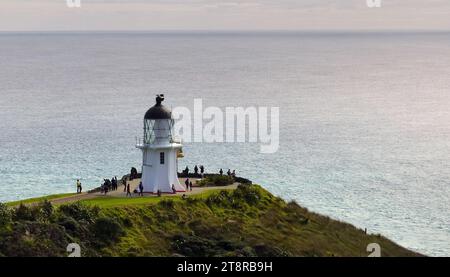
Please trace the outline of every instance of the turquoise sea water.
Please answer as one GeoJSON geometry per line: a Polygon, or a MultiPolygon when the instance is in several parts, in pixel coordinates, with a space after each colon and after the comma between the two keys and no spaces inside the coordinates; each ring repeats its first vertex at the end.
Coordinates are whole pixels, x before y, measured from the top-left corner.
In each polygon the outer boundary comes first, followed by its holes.
{"type": "Polygon", "coordinates": [[[139,167],[141,160],[140,151],[134,148],[135,136],[141,136],[143,114],[154,102],[155,93],[165,93],[167,105],[192,107],[194,98],[202,98],[205,106],[280,106],[280,150],[270,155],[260,154],[258,144],[187,144],[184,148],[185,156],[179,167],[201,163],[210,171],[231,168],[286,199],[293,199],[310,209],[387,236],[402,245],[429,255],[450,255],[450,33],[422,34],[358,34],[354,33],[330,34],[321,33],[173,34],[118,33],[100,34],[0,34],[0,202],[75,190],[75,180],[80,177],[86,188],[97,186],[103,178],[126,174],[131,166],[139,167]]]}

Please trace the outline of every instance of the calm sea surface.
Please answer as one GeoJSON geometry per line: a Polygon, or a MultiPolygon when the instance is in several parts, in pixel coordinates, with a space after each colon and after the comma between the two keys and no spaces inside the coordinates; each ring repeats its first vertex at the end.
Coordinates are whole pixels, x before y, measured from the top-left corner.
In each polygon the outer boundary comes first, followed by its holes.
{"type": "Polygon", "coordinates": [[[258,144],[188,144],[184,146],[185,156],[179,167],[203,163],[209,171],[230,168],[260,184],[272,192],[287,199],[293,199],[310,209],[387,236],[402,245],[429,255],[450,255],[450,34],[274,34],[111,34],[0,34],[0,202],[50,194],[75,191],[75,179],[80,177],[86,188],[98,186],[102,178],[125,175],[131,166],[140,167],[141,154],[134,146],[136,136],[141,136],[143,114],[154,102],[155,93],[166,93],[166,105],[193,107],[193,98],[202,98],[204,106],[280,106],[280,147],[278,153],[269,155],[260,154],[258,144]]]}

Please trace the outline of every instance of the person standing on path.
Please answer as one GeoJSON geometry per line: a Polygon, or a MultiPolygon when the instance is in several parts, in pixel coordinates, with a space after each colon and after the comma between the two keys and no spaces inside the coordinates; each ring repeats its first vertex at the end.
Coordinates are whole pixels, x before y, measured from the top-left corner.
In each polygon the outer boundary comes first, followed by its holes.
{"type": "Polygon", "coordinates": [[[204,171],[204,166],[202,165],[201,164],[200,169],[201,176],[203,179],[204,171]]]}
{"type": "Polygon", "coordinates": [[[77,189],[77,193],[81,193],[81,183],[79,179],[78,178],[76,183],[77,189]]]}
{"type": "Polygon", "coordinates": [[[139,184],[139,195],[142,196],[143,196],[143,188],[144,190],[143,185],[141,181],[139,184]]]}
{"type": "Polygon", "coordinates": [[[176,189],[174,184],[172,184],[172,190],[173,194],[176,194],[176,189]]]}
{"type": "Polygon", "coordinates": [[[127,186],[127,191],[126,195],[128,198],[128,196],[132,197],[130,187],[130,183],[128,183],[127,186]]]}
{"type": "Polygon", "coordinates": [[[190,190],[189,189],[189,179],[188,177],[185,181],[186,191],[190,190]]]}

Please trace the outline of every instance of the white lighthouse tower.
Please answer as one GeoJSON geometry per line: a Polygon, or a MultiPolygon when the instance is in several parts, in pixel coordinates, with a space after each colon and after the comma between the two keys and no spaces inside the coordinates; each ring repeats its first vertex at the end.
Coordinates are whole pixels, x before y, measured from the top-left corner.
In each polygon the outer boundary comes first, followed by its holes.
{"type": "Polygon", "coordinates": [[[173,129],[174,121],[172,118],[171,110],[161,104],[165,95],[161,94],[156,96],[156,104],[147,111],[144,118],[144,135],[143,140],[136,145],[137,148],[141,149],[143,153],[142,174],[142,183],[144,188],[144,192],[153,193],[161,192],[166,193],[173,192],[172,185],[177,192],[184,192],[185,190],[178,180],[177,171],[178,166],[177,157],[182,150],[182,145],[180,141],[176,141],[173,135],[173,129]]]}

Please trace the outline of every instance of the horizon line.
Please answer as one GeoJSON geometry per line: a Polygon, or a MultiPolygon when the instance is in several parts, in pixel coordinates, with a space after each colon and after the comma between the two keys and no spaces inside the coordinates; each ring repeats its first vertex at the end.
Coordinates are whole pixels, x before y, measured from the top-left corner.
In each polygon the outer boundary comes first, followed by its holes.
{"type": "Polygon", "coordinates": [[[319,30],[315,29],[295,30],[274,29],[260,30],[250,30],[252,29],[244,30],[215,30],[197,29],[181,30],[172,29],[168,30],[0,30],[0,34],[56,34],[60,33],[69,34],[71,33],[76,34],[82,34],[95,33],[99,34],[104,33],[130,33],[143,34],[147,33],[160,34],[235,34],[276,33],[285,33],[289,34],[302,33],[322,33],[331,34],[360,33],[366,33],[370,34],[385,33],[405,34],[412,33],[449,33],[450,30],[442,29],[413,29],[409,30],[401,29],[395,29],[391,30],[383,29],[327,29],[319,30]]]}

